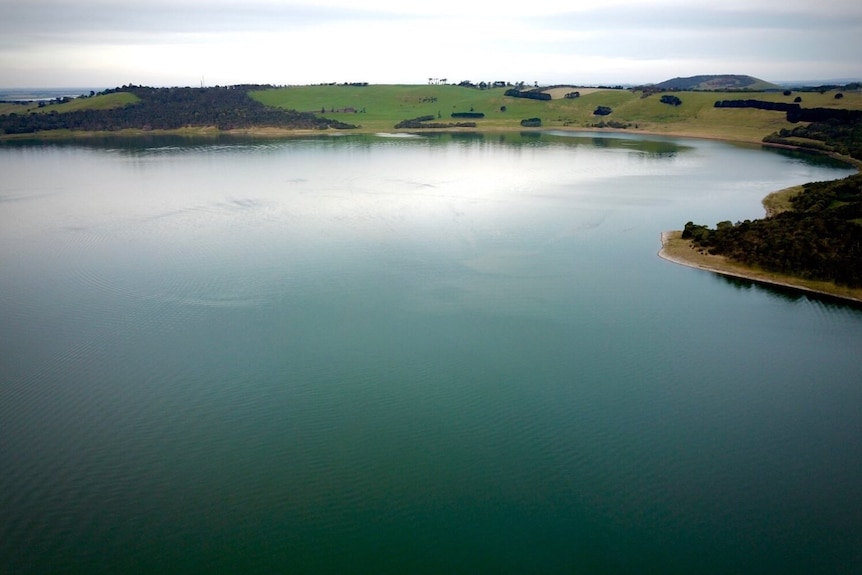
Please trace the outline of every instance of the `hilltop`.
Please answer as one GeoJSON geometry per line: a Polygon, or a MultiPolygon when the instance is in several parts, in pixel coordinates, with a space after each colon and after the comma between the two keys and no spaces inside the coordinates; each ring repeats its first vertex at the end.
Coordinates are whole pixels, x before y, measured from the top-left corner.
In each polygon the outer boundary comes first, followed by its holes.
{"type": "Polygon", "coordinates": [[[746,75],[699,75],[688,77],[677,77],[654,85],[655,88],[666,90],[682,90],[687,91],[691,90],[708,91],[735,91],[739,90],[754,91],[779,90],[780,86],[761,79],[746,75]]]}

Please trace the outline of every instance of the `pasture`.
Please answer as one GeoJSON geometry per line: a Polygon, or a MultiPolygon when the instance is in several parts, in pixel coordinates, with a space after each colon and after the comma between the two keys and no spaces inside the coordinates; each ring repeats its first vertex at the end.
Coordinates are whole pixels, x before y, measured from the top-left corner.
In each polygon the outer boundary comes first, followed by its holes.
{"type": "Polygon", "coordinates": [[[645,95],[636,91],[570,87],[551,90],[553,100],[545,101],[504,96],[506,88],[479,89],[450,85],[320,85],[277,88],[253,92],[251,96],[266,105],[315,113],[359,126],[363,131],[391,131],[400,120],[432,115],[440,122],[452,122],[451,113],[472,111],[485,113],[485,117],[477,120],[477,130],[519,129],[522,118],[541,117],[543,129],[564,128],[568,129],[593,128],[601,122],[623,125],[632,130],[753,142],[760,142],[764,136],[790,125],[782,112],[751,109],[721,109],[713,107],[717,99],[754,99],[790,103],[799,95],[802,107],[824,107],[862,109],[862,92],[846,92],[841,99],[835,99],[835,92],[794,92],[787,97],[781,92],[668,92],[683,100],[679,107],[660,102],[661,94],[645,95]],[[614,111],[608,116],[600,117],[592,114],[598,106],[608,106],[614,111]],[[562,96],[569,91],[580,91],[580,98],[567,99],[562,96]]]}

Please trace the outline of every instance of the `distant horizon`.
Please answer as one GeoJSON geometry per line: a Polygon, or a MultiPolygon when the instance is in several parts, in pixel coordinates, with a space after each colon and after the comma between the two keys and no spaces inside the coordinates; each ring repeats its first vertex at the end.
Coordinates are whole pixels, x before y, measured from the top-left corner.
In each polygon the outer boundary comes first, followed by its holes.
{"type": "MultiPolygon", "coordinates": [[[[75,93],[68,96],[78,96],[82,92],[109,90],[131,85],[158,88],[189,87],[190,88],[245,85],[269,85],[283,87],[293,87],[362,82],[361,80],[288,84],[266,82],[242,82],[218,84],[201,83],[195,84],[153,84],[130,82],[113,85],[53,85],[31,86],[8,86],[0,85],[0,97],[13,93],[49,91],[54,92],[68,91],[75,93]]],[[[858,77],[794,80],[771,80],[747,74],[694,74],[687,76],[673,76],[660,81],[641,83],[616,81],[604,82],[556,82],[538,83],[540,87],[544,86],[559,85],[577,87],[622,86],[626,88],[655,85],[676,78],[686,78],[698,76],[723,76],[727,75],[748,76],[784,87],[797,86],[814,87],[824,85],[844,85],[856,82],[862,82],[862,76],[858,77]]],[[[425,81],[407,82],[368,82],[369,85],[424,85],[429,83],[425,81]]],[[[458,81],[448,81],[446,85],[456,85],[460,82],[467,81],[478,83],[485,80],[475,80],[466,78],[458,81]]],[[[510,80],[499,80],[514,83],[510,80]]]]}

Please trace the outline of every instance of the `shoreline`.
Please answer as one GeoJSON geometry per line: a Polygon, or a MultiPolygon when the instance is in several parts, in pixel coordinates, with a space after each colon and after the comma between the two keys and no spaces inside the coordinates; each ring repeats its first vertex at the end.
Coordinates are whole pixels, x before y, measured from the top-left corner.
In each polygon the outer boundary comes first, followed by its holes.
{"type": "Polygon", "coordinates": [[[539,128],[527,128],[516,126],[477,128],[415,129],[387,129],[358,127],[353,129],[304,129],[261,126],[228,130],[221,130],[213,126],[197,126],[165,130],[126,129],[114,131],[90,131],[54,130],[22,134],[0,134],[0,142],[20,140],[40,140],[51,141],[113,137],[132,138],[150,136],[169,136],[202,137],[236,136],[267,139],[297,137],[316,135],[342,136],[353,134],[375,134],[379,133],[412,134],[474,133],[479,134],[534,132],[580,132],[604,134],[626,134],[704,140],[794,150],[827,156],[850,165],[862,172],[862,160],[835,153],[786,144],[764,142],[754,138],[736,138],[713,134],[672,130],[666,131],[625,128],[601,128],[585,126],[550,126],[539,128]]]}
{"type": "Polygon", "coordinates": [[[862,305],[862,288],[851,288],[838,286],[830,282],[803,279],[750,267],[727,259],[723,256],[705,254],[693,248],[690,241],[681,238],[681,231],[673,230],[661,232],[661,249],[656,254],[661,258],[672,263],[728,277],[750,281],[754,283],[821,297],[840,300],[846,303],[862,305]]]}
{"type": "Polygon", "coordinates": [[[546,126],[538,128],[529,128],[514,126],[502,126],[467,128],[413,128],[405,129],[373,127],[360,127],[349,129],[324,129],[290,128],[259,126],[222,130],[212,126],[190,126],[168,130],[132,128],[112,131],[92,131],[60,129],[21,134],[0,134],[0,141],[24,139],[48,140],[105,137],[132,137],[161,135],[202,136],[212,137],[221,135],[272,138],[312,135],[334,135],[390,133],[420,134],[464,133],[486,134],[532,132],[578,132],[641,135],[719,141],[740,144],[747,144],[803,150],[818,153],[818,151],[785,144],[774,144],[751,138],[734,138],[699,132],[675,131],[667,131],[627,128],[603,128],[587,126],[546,126]]]}

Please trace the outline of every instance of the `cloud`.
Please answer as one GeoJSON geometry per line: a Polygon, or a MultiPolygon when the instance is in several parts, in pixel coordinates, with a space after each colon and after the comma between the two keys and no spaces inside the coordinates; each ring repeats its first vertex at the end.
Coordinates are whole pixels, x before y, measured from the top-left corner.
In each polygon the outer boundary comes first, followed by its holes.
{"type": "Polygon", "coordinates": [[[429,2],[320,0],[310,3],[275,0],[148,0],[28,0],[0,8],[0,79],[9,85],[83,85],[112,86],[120,83],[195,84],[203,74],[214,83],[311,83],[329,81],[419,82],[431,75],[463,79],[525,79],[547,82],[648,82],[676,75],[725,72],[746,73],[772,78],[799,70],[790,77],[859,76],[857,53],[862,30],[862,2],[787,0],[780,5],[764,0],[685,1],[677,0],[607,0],[601,4],[551,0],[531,4],[499,5],[451,0],[429,2]]]}

